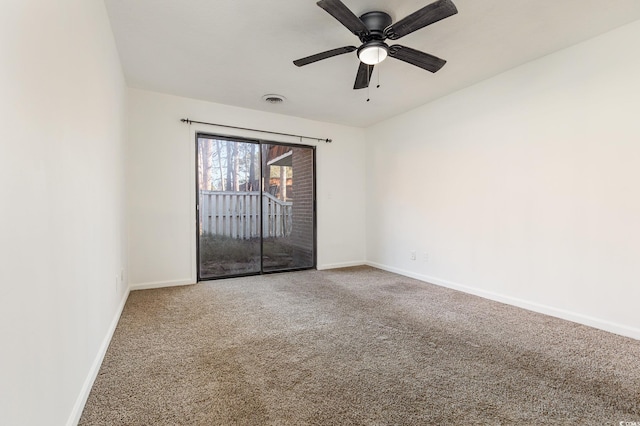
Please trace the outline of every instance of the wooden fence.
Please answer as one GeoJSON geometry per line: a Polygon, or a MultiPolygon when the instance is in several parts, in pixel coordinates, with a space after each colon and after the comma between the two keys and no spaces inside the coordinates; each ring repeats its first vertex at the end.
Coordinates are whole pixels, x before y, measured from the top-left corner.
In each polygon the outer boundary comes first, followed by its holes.
{"type": "Polygon", "coordinates": [[[258,191],[244,192],[200,191],[200,232],[228,236],[235,239],[248,239],[260,236],[260,201],[262,201],[262,221],[263,237],[285,237],[290,236],[292,227],[292,202],[285,202],[264,191],[262,195],[258,191]]]}

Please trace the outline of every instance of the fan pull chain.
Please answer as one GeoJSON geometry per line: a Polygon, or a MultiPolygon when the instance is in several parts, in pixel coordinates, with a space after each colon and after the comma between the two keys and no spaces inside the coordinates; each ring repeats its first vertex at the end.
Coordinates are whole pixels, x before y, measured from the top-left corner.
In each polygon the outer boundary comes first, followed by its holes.
{"type": "Polygon", "coordinates": [[[381,65],[380,56],[380,50],[377,51],[378,55],[378,63],[377,80],[377,87],[375,88],[379,88],[380,86],[380,63],[381,65]]]}
{"type": "Polygon", "coordinates": [[[371,74],[370,69],[369,67],[372,65],[367,65],[367,98],[366,102],[369,102],[370,100],[370,78],[371,74]]]}
{"type": "MultiPolygon", "coordinates": [[[[370,89],[371,77],[370,68],[368,68],[367,71],[367,102],[370,102],[370,89]]],[[[378,67],[377,76],[377,83],[376,88],[380,88],[381,87],[380,82],[380,67],[378,67]]],[[[370,66],[369,64],[368,67],[370,66]]]]}

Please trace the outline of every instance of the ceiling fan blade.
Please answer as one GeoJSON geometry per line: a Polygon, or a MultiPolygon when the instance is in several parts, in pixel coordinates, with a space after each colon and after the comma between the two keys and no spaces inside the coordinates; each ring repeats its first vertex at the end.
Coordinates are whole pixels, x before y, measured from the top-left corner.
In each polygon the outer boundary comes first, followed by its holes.
{"type": "Polygon", "coordinates": [[[408,63],[434,73],[441,69],[445,65],[446,61],[438,57],[401,45],[391,45],[389,49],[388,55],[394,58],[408,63]]]}
{"type": "Polygon", "coordinates": [[[361,62],[360,63],[357,73],[356,78],[354,85],[354,89],[358,89],[367,88],[369,85],[372,73],[373,73],[374,65],[368,65],[361,62]]]}
{"type": "Polygon", "coordinates": [[[339,0],[321,0],[316,3],[317,5],[322,8],[336,19],[354,34],[360,38],[369,34],[369,31],[363,22],[348,8],[339,0]]]}
{"type": "Polygon", "coordinates": [[[399,21],[391,25],[385,29],[385,34],[389,39],[396,40],[417,30],[453,15],[458,12],[456,7],[451,0],[439,0],[422,8],[399,21]]]}
{"type": "Polygon", "coordinates": [[[355,51],[357,48],[353,46],[347,46],[338,48],[316,54],[303,58],[293,61],[294,64],[299,67],[315,62],[335,56],[355,51]]]}

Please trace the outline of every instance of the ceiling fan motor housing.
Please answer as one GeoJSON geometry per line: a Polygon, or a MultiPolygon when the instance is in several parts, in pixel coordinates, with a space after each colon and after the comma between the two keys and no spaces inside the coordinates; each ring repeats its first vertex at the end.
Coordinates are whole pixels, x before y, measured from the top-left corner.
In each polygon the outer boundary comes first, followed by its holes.
{"type": "Polygon", "coordinates": [[[392,19],[387,13],[379,11],[371,11],[360,16],[360,18],[371,34],[360,36],[361,43],[365,43],[374,40],[382,41],[386,38],[383,31],[392,24],[392,19]]]}

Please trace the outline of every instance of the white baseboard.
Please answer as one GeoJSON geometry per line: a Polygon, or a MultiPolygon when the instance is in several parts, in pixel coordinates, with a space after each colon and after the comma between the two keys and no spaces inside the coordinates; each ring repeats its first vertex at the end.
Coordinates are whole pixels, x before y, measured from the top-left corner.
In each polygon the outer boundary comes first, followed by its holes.
{"type": "Polygon", "coordinates": [[[131,290],[127,289],[114,316],[100,347],[79,394],[66,424],[68,426],[74,426],[78,424],[88,398],[103,361],[112,338],[131,290]]]}
{"type": "Polygon", "coordinates": [[[366,265],[367,263],[363,260],[359,261],[345,262],[340,263],[326,264],[319,265],[315,268],[318,270],[324,270],[342,268],[349,267],[366,265]]]}
{"type": "Polygon", "coordinates": [[[640,340],[640,329],[616,323],[582,314],[561,309],[529,301],[460,284],[435,277],[412,272],[390,266],[368,261],[366,264],[373,267],[395,273],[429,283],[449,288],[495,301],[566,320],[596,328],[606,331],[635,339],[640,340]]]}
{"type": "Polygon", "coordinates": [[[164,281],[153,282],[132,284],[130,287],[130,291],[149,289],[189,285],[195,284],[196,280],[192,278],[187,278],[187,279],[164,281]]]}

